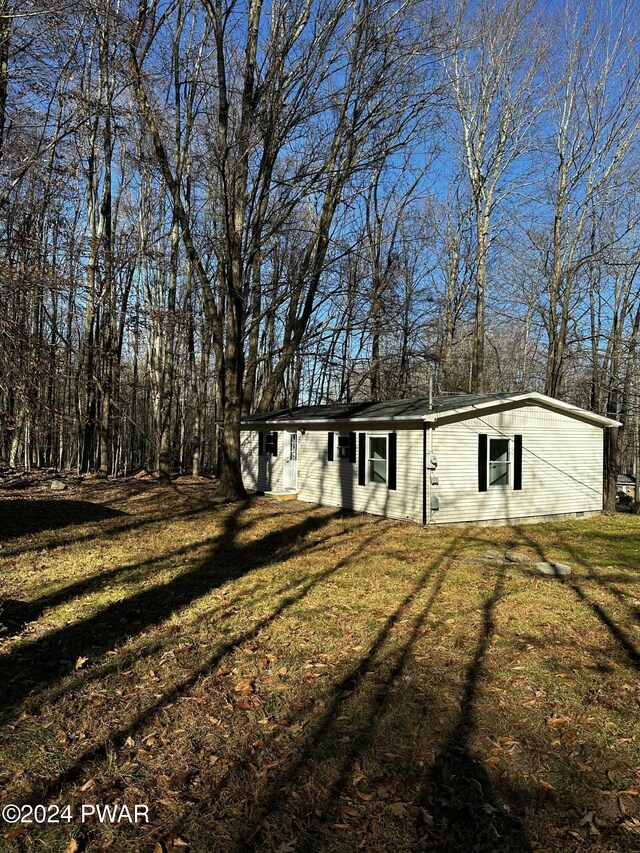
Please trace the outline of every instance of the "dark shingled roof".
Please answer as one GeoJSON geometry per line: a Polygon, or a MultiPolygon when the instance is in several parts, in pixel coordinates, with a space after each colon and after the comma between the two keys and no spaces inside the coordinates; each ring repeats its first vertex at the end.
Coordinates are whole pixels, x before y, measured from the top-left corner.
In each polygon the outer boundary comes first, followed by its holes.
{"type": "Polygon", "coordinates": [[[491,394],[462,394],[435,396],[430,409],[428,398],[377,402],[340,403],[312,406],[303,406],[268,412],[243,418],[245,423],[254,423],[282,421],[346,420],[355,419],[389,419],[400,418],[407,419],[413,417],[419,419],[430,412],[445,412],[493,401],[502,402],[521,394],[508,392],[491,394]]]}
{"type": "Polygon", "coordinates": [[[619,474],[617,478],[617,485],[635,485],[635,478],[632,476],[624,474],[619,474]]]}

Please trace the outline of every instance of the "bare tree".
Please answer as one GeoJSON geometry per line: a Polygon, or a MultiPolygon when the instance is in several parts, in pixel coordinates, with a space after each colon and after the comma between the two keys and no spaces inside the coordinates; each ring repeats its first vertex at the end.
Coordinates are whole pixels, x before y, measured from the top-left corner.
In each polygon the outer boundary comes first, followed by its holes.
{"type": "Polygon", "coordinates": [[[513,168],[529,149],[532,128],[540,111],[540,99],[536,80],[540,58],[540,22],[535,14],[535,0],[520,0],[507,4],[489,0],[474,5],[463,0],[454,5],[451,12],[452,46],[443,55],[442,62],[456,117],[453,138],[464,173],[474,214],[474,243],[473,274],[475,313],[470,389],[475,392],[484,390],[484,372],[485,306],[487,282],[487,265],[493,237],[492,231],[496,214],[504,200],[515,191],[523,177],[513,168]]]}
{"type": "Polygon", "coordinates": [[[545,301],[542,312],[549,343],[546,371],[546,393],[555,396],[561,395],[573,312],[582,295],[578,288],[595,249],[590,237],[593,209],[609,203],[622,173],[620,169],[636,142],[640,116],[640,69],[631,4],[616,4],[615,12],[608,3],[591,3],[585,9],[567,6],[559,23],[564,37],[557,42],[547,64],[548,85],[552,95],[546,122],[553,129],[545,155],[553,158],[554,168],[549,202],[551,206],[548,237],[538,245],[546,284],[545,301]]]}
{"type": "Polygon", "coordinates": [[[268,20],[260,0],[250,0],[247,17],[236,20],[237,9],[218,0],[204,0],[204,7],[211,25],[215,59],[215,121],[208,139],[214,166],[217,220],[214,247],[218,277],[214,284],[196,247],[175,169],[169,158],[143,76],[142,65],[154,35],[156,7],[140,6],[137,29],[132,44],[133,81],[164,178],[176,204],[182,236],[205,293],[208,317],[217,345],[218,371],[223,407],[221,494],[244,494],[240,468],[240,429],[245,377],[245,339],[251,310],[254,323],[260,306],[260,251],[303,198],[318,198],[317,210],[306,209],[308,231],[286,311],[280,356],[263,388],[259,407],[271,406],[307,329],[326,262],[332,224],[352,176],[393,145],[394,134],[413,106],[407,96],[408,59],[398,61],[402,26],[401,6],[364,4],[355,9],[340,0],[321,8],[307,2],[274,4],[268,20]],[[301,136],[307,140],[307,150],[292,151],[289,140],[301,136]],[[143,48],[143,33],[152,32],[143,48]]]}

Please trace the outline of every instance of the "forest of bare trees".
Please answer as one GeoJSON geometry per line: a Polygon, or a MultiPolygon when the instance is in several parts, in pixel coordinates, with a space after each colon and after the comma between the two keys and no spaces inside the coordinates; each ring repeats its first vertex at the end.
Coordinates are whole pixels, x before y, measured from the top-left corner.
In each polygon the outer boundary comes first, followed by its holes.
{"type": "Polygon", "coordinates": [[[608,470],[636,473],[640,455],[640,221],[640,18],[637,2],[544,3],[533,0],[178,0],[0,0],[0,465],[11,468],[52,467],[113,476],[148,468],[167,481],[173,472],[217,473],[223,495],[241,494],[239,429],[242,413],[307,403],[425,396],[431,378],[439,392],[541,391],[622,420],[625,428],[610,433],[606,455],[608,470]]]}

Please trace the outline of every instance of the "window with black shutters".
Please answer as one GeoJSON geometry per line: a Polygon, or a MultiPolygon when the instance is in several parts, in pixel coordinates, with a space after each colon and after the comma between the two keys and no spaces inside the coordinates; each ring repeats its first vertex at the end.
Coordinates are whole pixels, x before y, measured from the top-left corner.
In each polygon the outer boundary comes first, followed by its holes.
{"type": "Polygon", "coordinates": [[[370,483],[387,483],[387,461],[388,457],[387,450],[387,443],[388,439],[386,435],[373,435],[369,437],[368,471],[370,483]]]}
{"type": "Polygon", "coordinates": [[[500,437],[489,437],[488,472],[488,486],[508,486],[510,482],[510,442],[508,438],[500,437]]]}
{"type": "Polygon", "coordinates": [[[277,455],[277,432],[270,432],[265,435],[265,452],[268,454],[277,455]]]}
{"type": "Polygon", "coordinates": [[[338,454],[338,458],[348,460],[350,459],[350,438],[349,434],[338,435],[337,444],[338,454]]]}

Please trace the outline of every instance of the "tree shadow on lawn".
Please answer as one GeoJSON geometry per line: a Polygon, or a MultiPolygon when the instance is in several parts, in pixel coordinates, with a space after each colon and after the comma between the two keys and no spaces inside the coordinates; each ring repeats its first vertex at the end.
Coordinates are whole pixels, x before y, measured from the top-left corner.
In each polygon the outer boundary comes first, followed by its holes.
{"type": "MultiPolygon", "coordinates": [[[[103,679],[114,672],[128,668],[143,656],[147,657],[170,649],[175,639],[171,636],[166,639],[135,647],[124,656],[116,656],[101,664],[92,666],[90,670],[83,669],[66,677],[58,686],[54,685],[27,703],[25,710],[33,714],[44,704],[50,704],[58,700],[62,695],[82,689],[86,689],[90,683],[103,679]]],[[[269,587],[265,589],[264,582],[259,577],[253,585],[244,588],[235,596],[225,597],[223,602],[217,607],[207,610],[206,619],[216,618],[216,628],[220,629],[235,609],[242,606],[244,610],[249,610],[265,600],[271,600],[282,595],[297,592],[299,588],[304,587],[306,593],[310,576],[306,575],[289,582],[277,588],[269,587]]],[[[319,549],[325,542],[335,540],[336,535],[331,535],[297,548],[294,554],[287,556],[298,557],[305,553],[319,549]]],[[[313,582],[309,588],[333,572],[333,568],[312,577],[313,582]]],[[[179,693],[191,686],[192,678],[181,681],[179,693]]],[[[235,643],[248,641],[251,637],[245,637],[244,633],[235,643]]],[[[195,674],[194,682],[203,673],[199,667],[195,674]]],[[[208,670],[214,664],[206,663],[204,670],[208,670]]]]}
{"type": "MultiPolygon", "coordinates": [[[[188,555],[196,548],[209,547],[217,544],[222,536],[215,536],[174,549],[163,555],[156,555],[146,560],[102,570],[37,598],[29,600],[8,599],[0,600],[0,639],[4,639],[20,632],[26,625],[39,619],[47,609],[59,606],[79,597],[99,590],[106,587],[113,582],[120,584],[138,581],[142,573],[166,560],[188,555]]],[[[104,531],[110,536],[130,530],[137,530],[149,524],[161,524],[165,521],[183,520],[202,513],[204,509],[199,508],[183,513],[144,521],[136,521],[104,531]]],[[[282,516],[280,512],[261,515],[260,520],[265,521],[272,517],[282,516]]],[[[92,539],[97,535],[93,533],[81,538],[92,539]]],[[[245,525],[239,525],[235,534],[244,529],[245,525]]]]}
{"type": "MultiPolygon", "coordinates": [[[[281,835],[283,813],[295,828],[296,851],[332,850],[332,832],[345,821],[341,813],[357,764],[369,748],[384,715],[390,710],[392,690],[401,680],[426,621],[442,588],[460,536],[426,567],[407,594],[386,619],[366,654],[331,690],[331,698],[313,723],[313,732],[302,749],[283,771],[281,761],[264,794],[252,803],[249,816],[243,816],[234,837],[225,838],[225,849],[236,851],[256,851],[284,846],[294,839],[281,835]],[[314,763],[328,757],[338,763],[335,777],[320,793],[314,789],[312,801],[303,799],[305,777],[314,772],[314,763]],[[364,703],[358,716],[358,730],[345,740],[340,723],[353,700],[364,703]],[[406,622],[412,623],[408,639],[394,644],[392,635],[406,622]],[[408,615],[418,605],[417,614],[408,615]],[[419,603],[425,593],[426,601],[419,603]]],[[[473,707],[484,659],[493,633],[493,610],[503,594],[504,568],[499,574],[492,593],[484,605],[481,632],[474,658],[468,669],[459,718],[421,792],[419,806],[428,806],[434,822],[427,830],[423,821],[416,826],[416,849],[517,851],[523,853],[531,849],[524,826],[515,814],[507,815],[494,801],[486,771],[469,753],[468,742],[473,726],[473,707]],[[473,801],[473,807],[462,809],[461,804],[473,801]],[[446,845],[446,838],[455,840],[451,847],[446,845]]],[[[246,757],[244,769],[238,761],[203,797],[199,808],[185,814],[179,825],[188,837],[198,833],[212,816],[225,788],[236,784],[250,764],[251,756],[246,757]]],[[[283,725],[289,728],[306,709],[289,716],[283,725]]],[[[521,796],[514,793],[510,804],[521,809],[521,796]]],[[[424,815],[423,809],[414,807],[413,812],[424,815]]],[[[431,719],[438,709],[429,708],[431,719]]],[[[366,800],[376,796],[364,793],[366,800]]],[[[401,780],[409,788],[411,781],[401,780]]],[[[397,767],[396,777],[403,772],[397,767]]]]}
{"type": "Polygon", "coordinates": [[[484,604],[482,614],[482,623],[474,656],[468,668],[457,722],[438,754],[418,797],[418,804],[423,810],[419,824],[419,849],[438,851],[509,851],[523,853],[532,849],[524,824],[525,799],[523,793],[515,790],[502,779],[500,801],[492,792],[492,784],[485,768],[470,752],[470,741],[476,727],[475,708],[480,682],[484,674],[485,660],[495,629],[495,607],[504,596],[505,566],[501,565],[498,570],[494,588],[484,604]],[[508,793],[508,804],[501,799],[508,793]]]}
{"type": "MultiPolygon", "coordinates": [[[[300,601],[316,587],[337,573],[355,557],[383,534],[376,529],[374,533],[367,537],[344,557],[322,571],[305,575],[283,585],[278,589],[269,591],[268,598],[282,596],[277,605],[265,616],[243,631],[237,633],[217,646],[214,653],[169,689],[164,691],[152,704],[137,713],[125,725],[103,737],[99,744],[92,746],[74,759],[72,765],[52,778],[42,781],[32,793],[38,801],[46,800],[64,785],[72,784],[81,776],[87,766],[103,757],[106,748],[117,750],[123,747],[128,738],[135,735],[166,706],[185,694],[202,678],[210,674],[228,653],[252,640],[288,609],[300,601]]],[[[295,530],[300,530],[301,534],[316,530],[337,517],[342,517],[346,514],[340,511],[314,520],[307,518],[297,525],[283,532],[288,541],[295,530]]],[[[299,556],[306,551],[316,548],[327,540],[320,540],[303,547],[294,545],[279,557],[283,560],[299,556]]],[[[226,606],[242,602],[248,611],[257,603],[250,592],[244,591],[236,599],[226,602],[226,606]]],[[[264,563],[270,558],[265,555],[264,563]]]]}
{"type": "MultiPolygon", "coordinates": [[[[92,502],[66,499],[42,499],[32,500],[11,498],[0,500],[0,543],[14,538],[91,522],[98,522],[127,515],[125,512],[92,502]]],[[[3,551],[2,556],[7,556],[3,551]]]]}
{"type": "MultiPolygon", "coordinates": [[[[589,608],[618,644],[621,650],[634,668],[640,669],[640,653],[634,644],[624,631],[607,612],[599,602],[593,600],[585,591],[579,580],[573,575],[548,578],[550,582],[559,583],[571,590],[579,602],[589,608]]],[[[610,590],[606,578],[599,578],[587,563],[579,551],[568,543],[563,542],[562,546],[582,568],[586,569],[586,579],[594,581],[605,590],[610,590]]],[[[534,550],[538,553],[541,561],[553,562],[553,558],[548,556],[542,546],[529,535],[523,526],[514,526],[514,530],[534,550]]],[[[610,591],[620,599],[619,591],[614,588],[610,591]]]]}
{"type": "MultiPolygon", "coordinates": [[[[280,528],[259,539],[240,546],[235,542],[241,515],[251,502],[237,503],[225,518],[223,532],[215,540],[208,555],[166,583],[143,590],[114,603],[92,616],[51,632],[31,642],[26,642],[0,663],[0,682],[6,687],[0,701],[0,711],[5,717],[18,706],[34,688],[42,689],[73,671],[76,660],[82,656],[89,658],[103,654],[128,638],[162,622],[173,614],[226,583],[258,569],[276,558],[284,559],[299,552],[299,538],[323,527],[333,519],[346,514],[342,510],[326,515],[309,515],[290,527],[280,528]]],[[[158,559],[144,562],[151,567],[158,559]]]]}
{"type": "MultiPolygon", "coordinates": [[[[109,513],[101,517],[86,519],[82,522],[72,521],[67,526],[80,523],[107,522],[119,517],[127,517],[131,519],[124,523],[102,524],[98,535],[113,536],[161,524],[166,521],[173,521],[188,519],[223,508],[226,502],[221,499],[212,499],[204,501],[197,506],[181,511],[172,506],[166,513],[145,518],[135,515],[131,518],[130,514],[124,511],[98,504],[89,504],[104,509],[109,513]]],[[[52,550],[94,540],[97,534],[95,530],[54,539],[46,538],[30,541],[27,545],[15,548],[3,548],[0,555],[4,559],[18,556],[30,550],[52,550]]],[[[72,504],[77,502],[61,498],[51,503],[62,504],[72,504]]],[[[14,502],[0,500],[0,512],[4,503],[14,502]]],[[[56,529],[43,527],[39,532],[44,532],[48,529],[56,529]]],[[[24,501],[32,505],[35,501],[24,501]]]]}
{"type": "MultiPolygon", "coordinates": [[[[294,707],[279,724],[278,731],[306,718],[311,737],[266,774],[264,792],[235,823],[229,836],[229,808],[242,795],[243,773],[254,772],[251,742],[234,749],[233,760],[220,778],[202,787],[197,807],[187,806],[176,826],[190,839],[207,841],[203,849],[257,851],[279,846],[270,843],[294,813],[296,851],[332,850],[332,825],[340,819],[340,809],[358,763],[370,745],[385,713],[392,709],[393,690],[399,685],[426,621],[442,589],[457,547],[470,541],[463,533],[427,565],[405,596],[389,614],[366,652],[330,690],[327,702],[318,709],[316,696],[294,707]],[[338,774],[317,798],[305,800],[305,775],[315,773],[314,764],[338,753],[338,774]],[[362,724],[344,744],[340,718],[352,702],[362,703],[362,724]],[[410,623],[409,636],[397,643],[394,634],[410,623]],[[215,835],[224,826],[224,841],[215,835]]],[[[499,566],[492,589],[482,606],[477,645],[467,669],[457,717],[428,772],[406,785],[415,791],[406,795],[414,804],[408,818],[414,827],[415,851],[494,851],[524,853],[532,848],[522,819],[526,796],[503,779],[494,788],[483,765],[472,756],[470,742],[477,727],[475,707],[484,675],[485,663],[495,629],[495,609],[505,595],[505,571],[513,566],[499,566]]],[[[185,693],[237,646],[251,640],[290,607],[372,545],[388,528],[381,519],[382,527],[335,564],[311,576],[299,577],[276,593],[285,597],[263,618],[218,646],[206,661],[123,726],[74,759],[73,765],[43,786],[36,799],[45,800],[77,780],[92,763],[103,759],[106,746],[117,751],[165,706],[185,693]]],[[[248,545],[233,544],[242,509],[237,507],[230,515],[220,540],[249,572],[273,560],[277,548],[279,561],[298,556],[319,543],[299,543],[299,537],[317,530],[341,513],[309,518],[248,545]]],[[[212,563],[210,558],[185,574],[203,595],[219,582],[208,587],[202,573],[212,563]]],[[[432,706],[424,709],[430,721],[438,718],[438,696],[434,695],[432,706]]],[[[268,749],[270,735],[266,735],[261,750],[268,749]]],[[[245,604],[249,610],[256,603],[249,599],[245,604]]],[[[229,577],[239,577],[237,565],[229,577]]],[[[178,607],[190,602],[181,598],[178,607]]]]}

